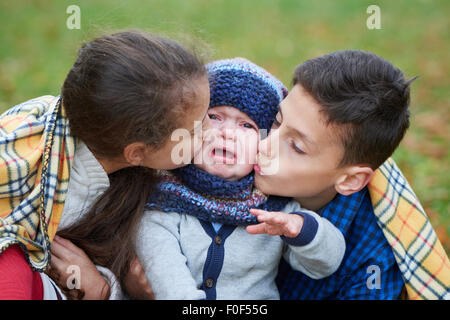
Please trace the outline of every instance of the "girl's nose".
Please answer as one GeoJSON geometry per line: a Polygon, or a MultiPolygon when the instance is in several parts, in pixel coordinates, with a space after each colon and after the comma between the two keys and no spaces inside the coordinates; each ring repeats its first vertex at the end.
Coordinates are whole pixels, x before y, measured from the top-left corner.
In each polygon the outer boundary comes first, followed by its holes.
{"type": "Polygon", "coordinates": [[[202,123],[202,130],[205,131],[206,131],[212,128],[211,120],[209,116],[207,115],[204,119],[202,123]]]}

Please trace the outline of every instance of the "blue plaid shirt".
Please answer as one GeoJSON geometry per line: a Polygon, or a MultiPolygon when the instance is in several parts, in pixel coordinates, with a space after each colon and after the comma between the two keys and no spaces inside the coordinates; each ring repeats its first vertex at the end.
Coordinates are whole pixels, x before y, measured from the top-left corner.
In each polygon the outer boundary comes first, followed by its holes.
{"type": "Polygon", "coordinates": [[[339,269],[331,276],[318,280],[314,280],[299,272],[293,270],[283,259],[280,265],[277,281],[281,299],[397,299],[400,295],[404,284],[401,273],[396,262],[391,248],[376,221],[367,187],[359,192],[348,196],[337,195],[332,201],[318,212],[322,216],[332,222],[343,234],[346,240],[346,253],[339,269]]]}

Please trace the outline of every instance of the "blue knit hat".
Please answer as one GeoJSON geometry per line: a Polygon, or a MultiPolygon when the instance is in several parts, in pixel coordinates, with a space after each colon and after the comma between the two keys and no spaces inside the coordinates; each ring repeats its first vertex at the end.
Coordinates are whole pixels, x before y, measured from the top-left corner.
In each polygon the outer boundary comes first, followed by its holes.
{"type": "MultiPolygon", "coordinates": [[[[175,212],[189,214],[206,221],[235,225],[246,225],[258,223],[257,218],[249,212],[249,208],[257,208],[269,211],[281,211],[291,199],[289,198],[273,196],[268,197],[253,187],[254,175],[251,173],[237,181],[229,181],[209,173],[191,164],[165,173],[160,176],[161,181],[155,186],[156,190],[150,194],[146,208],[161,210],[165,212],[175,212]]],[[[260,128],[269,130],[278,110],[278,105],[287,94],[287,90],[280,81],[262,68],[243,58],[214,61],[206,66],[210,84],[210,108],[223,105],[227,105],[237,108],[248,115],[260,128]]]]}
{"type": "Polygon", "coordinates": [[[284,85],[279,80],[264,69],[243,58],[235,58],[215,61],[206,65],[210,86],[210,108],[217,106],[226,105],[234,107],[245,113],[258,125],[259,129],[264,129],[269,130],[278,111],[279,104],[286,96],[288,92],[284,85]]]}

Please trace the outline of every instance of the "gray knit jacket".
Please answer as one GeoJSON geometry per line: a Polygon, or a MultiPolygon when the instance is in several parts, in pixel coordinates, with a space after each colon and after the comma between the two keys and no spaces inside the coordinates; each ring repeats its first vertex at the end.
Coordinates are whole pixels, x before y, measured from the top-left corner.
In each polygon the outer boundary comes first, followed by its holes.
{"type": "Polygon", "coordinates": [[[279,295],[275,282],[279,263],[282,256],[295,269],[314,279],[327,277],[337,270],[345,254],[345,241],[341,232],[331,223],[314,212],[300,208],[299,202],[291,201],[282,212],[302,212],[309,216],[297,238],[289,238],[264,234],[255,235],[247,233],[244,226],[237,226],[226,239],[222,239],[218,244],[225,249],[222,260],[208,256],[208,248],[214,244],[215,239],[207,234],[199,220],[192,215],[162,212],[154,210],[146,211],[138,230],[136,247],[138,256],[144,268],[148,280],[156,299],[211,299],[210,290],[214,291],[213,299],[253,299],[257,300],[272,299],[279,299],[279,295]],[[205,263],[219,264],[220,274],[214,279],[203,279],[205,263]],[[309,242],[297,241],[309,232],[309,242]],[[316,221],[314,233],[311,238],[311,231],[312,221],[316,221]]]}

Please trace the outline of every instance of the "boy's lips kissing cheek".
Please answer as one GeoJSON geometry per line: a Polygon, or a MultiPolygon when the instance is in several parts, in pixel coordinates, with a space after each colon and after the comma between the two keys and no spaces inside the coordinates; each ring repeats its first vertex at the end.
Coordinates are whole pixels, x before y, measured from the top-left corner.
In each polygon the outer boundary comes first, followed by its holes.
{"type": "Polygon", "coordinates": [[[273,159],[272,160],[260,154],[259,153],[256,157],[256,163],[254,167],[255,172],[259,175],[276,175],[278,172],[278,161],[273,159]]]}
{"type": "Polygon", "coordinates": [[[264,167],[265,169],[268,165],[268,160],[259,154],[257,154],[256,157],[256,162],[254,166],[254,169],[257,174],[264,175],[264,167]]]}

